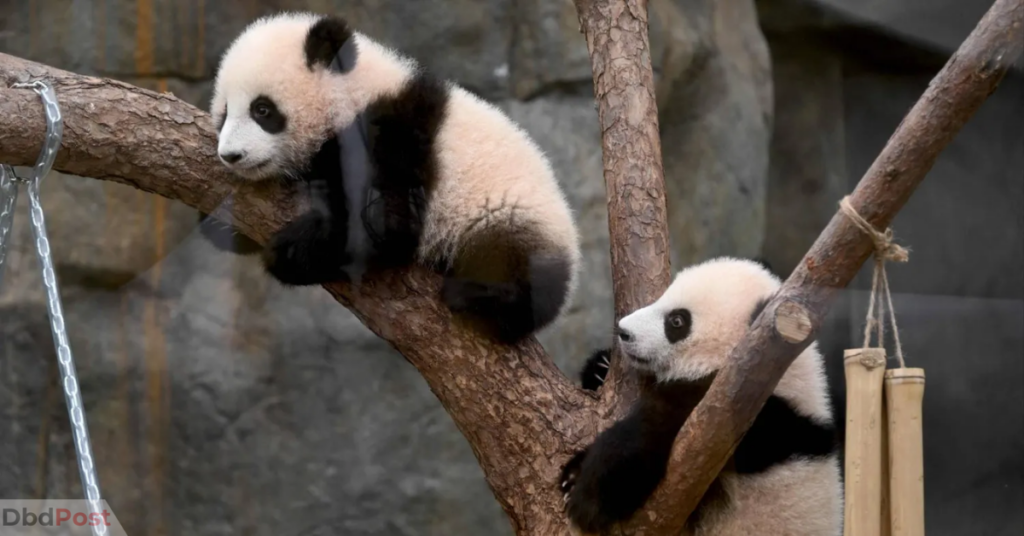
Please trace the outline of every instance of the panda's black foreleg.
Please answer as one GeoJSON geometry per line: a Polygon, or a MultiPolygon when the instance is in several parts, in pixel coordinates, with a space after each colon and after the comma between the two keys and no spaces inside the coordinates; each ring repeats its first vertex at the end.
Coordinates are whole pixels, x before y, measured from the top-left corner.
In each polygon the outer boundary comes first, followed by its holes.
{"type": "Polygon", "coordinates": [[[540,250],[515,233],[496,233],[477,237],[463,247],[446,273],[442,289],[442,299],[451,310],[466,320],[472,327],[504,343],[512,344],[520,341],[549,324],[558,316],[568,293],[571,276],[571,265],[567,256],[557,252],[540,250]]]}
{"type": "Polygon", "coordinates": [[[263,251],[262,258],[266,271],[283,284],[296,286],[311,285],[346,280],[348,276],[343,268],[351,263],[350,253],[346,249],[348,241],[348,213],[341,162],[341,146],[336,138],[332,137],[325,140],[303,173],[300,182],[311,205],[308,211],[283,227],[273,236],[263,251]]]}
{"type": "Polygon", "coordinates": [[[307,212],[287,225],[275,234],[263,253],[263,262],[268,273],[283,284],[298,286],[319,284],[347,279],[342,267],[350,263],[345,252],[345,234],[340,232],[336,227],[332,217],[316,212],[307,212]]]}
{"type": "Polygon", "coordinates": [[[363,220],[374,244],[374,264],[379,267],[389,268],[405,266],[412,263],[415,259],[422,231],[426,200],[424,189],[420,186],[412,186],[387,184],[380,191],[378,197],[369,203],[363,215],[363,220]]]}
{"type": "Polygon", "coordinates": [[[628,416],[603,432],[588,449],[578,454],[565,465],[559,483],[565,497],[566,511],[573,524],[588,534],[604,534],[615,524],[628,520],[645,503],[665,474],[673,436],[672,423],[662,420],[660,415],[646,407],[642,399],[628,416]]]}

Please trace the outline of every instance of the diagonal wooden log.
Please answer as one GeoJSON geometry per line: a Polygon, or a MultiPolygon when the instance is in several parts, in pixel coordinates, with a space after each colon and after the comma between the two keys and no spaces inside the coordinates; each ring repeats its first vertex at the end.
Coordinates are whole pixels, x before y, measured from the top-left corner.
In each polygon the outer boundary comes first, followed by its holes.
{"type": "MultiPolygon", "coordinates": [[[[789,365],[813,340],[838,291],[847,286],[873,251],[871,240],[839,211],[738,345],[732,350],[728,366],[718,374],[711,388],[677,436],[670,463],[669,474],[640,514],[623,531],[628,534],[670,534],[678,532],[728,459],[789,365]],[[792,325],[809,326],[792,331],[779,328],[792,325]]],[[[940,153],[993,91],[1021,53],[1024,42],[1024,0],[997,0],[906,116],[849,198],[854,209],[878,229],[886,229],[934,164],[940,153]]]]}

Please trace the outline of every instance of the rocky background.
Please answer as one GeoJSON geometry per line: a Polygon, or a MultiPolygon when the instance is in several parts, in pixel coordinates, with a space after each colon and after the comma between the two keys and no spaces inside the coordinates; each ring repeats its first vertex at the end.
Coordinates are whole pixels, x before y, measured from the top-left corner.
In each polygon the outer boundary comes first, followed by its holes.
{"type": "MultiPolygon", "coordinates": [[[[199,237],[193,209],[122,186],[54,173],[44,184],[44,200],[104,493],[130,534],[466,535],[511,533],[467,445],[414,369],[324,293],[313,289],[287,291],[264,278],[254,261],[217,252],[199,237]]],[[[782,274],[791,270],[931,78],[991,3],[986,0],[651,0],[652,53],[656,71],[675,267],[718,254],[766,256],[782,274]]],[[[586,265],[581,290],[569,317],[541,338],[562,369],[572,375],[590,350],[609,344],[611,308],[605,204],[598,130],[585,45],[570,0],[0,0],[0,50],[74,71],[117,78],[206,105],[218,57],[239,29],[259,15],[288,8],[342,13],[367,34],[398,47],[499,105],[534,135],[553,160],[583,230],[586,265]]],[[[928,529],[931,535],[1020,535],[1024,530],[1024,166],[1024,75],[1013,72],[940,159],[930,177],[894,224],[900,243],[912,246],[911,263],[889,270],[908,361],[927,370],[925,425],[928,529]]],[[[22,198],[0,302],[0,498],[79,497],[80,487],[22,198]]],[[[867,270],[839,304],[821,340],[842,410],[841,349],[861,344],[867,270]]]]}

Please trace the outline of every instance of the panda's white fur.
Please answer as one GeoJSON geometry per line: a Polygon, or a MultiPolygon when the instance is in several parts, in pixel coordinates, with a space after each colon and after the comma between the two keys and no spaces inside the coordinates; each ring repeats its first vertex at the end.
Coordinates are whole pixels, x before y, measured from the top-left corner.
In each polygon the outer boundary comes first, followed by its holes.
{"type": "MultiPolygon", "coordinates": [[[[724,366],[732,348],[738,343],[764,304],[781,287],[778,278],[756,262],[725,257],[711,260],[682,270],[659,300],[621,319],[618,325],[619,345],[630,366],[657,379],[656,400],[641,400],[631,415],[602,434],[589,449],[572,460],[563,476],[571,518],[576,524],[598,531],[632,513],[647,498],[631,496],[649,493],[660,479],[664,466],[653,468],[645,486],[633,489],[616,480],[614,466],[626,467],[630,460],[666,457],[673,437],[711,381],[707,379],[724,366]],[[628,509],[607,515],[598,508],[609,510],[615,505],[597,505],[610,489],[620,494],[618,501],[635,503],[628,509]]],[[[838,455],[831,437],[833,421],[822,359],[815,342],[800,354],[785,373],[765,407],[737,450],[731,469],[727,466],[686,530],[696,536],[788,535],[795,536],[836,536],[842,531],[843,504],[838,455]],[[763,459],[759,450],[775,452],[763,459]]],[[[591,375],[607,368],[605,357],[596,355],[585,373],[591,375]]]]}
{"type": "MultiPolygon", "coordinates": [[[[357,32],[349,31],[343,20],[305,13],[287,13],[257,20],[237,38],[224,55],[216,80],[210,112],[221,127],[218,151],[227,166],[243,179],[258,180],[283,176],[301,177],[328,138],[358,122],[367,109],[392,99],[407,99],[411,107],[438,104],[436,132],[429,129],[431,176],[423,185],[428,201],[417,234],[415,257],[425,265],[446,269],[460,266],[460,254],[471,265],[468,272],[489,274],[500,268],[479,265],[495,240],[508,242],[527,253],[534,301],[552,300],[536,326],[526,319],[510,330],[514,340],[545,325],[566,310],[576,286],[580,257],[578,233],[570,209],[546,157],[528,135],[497,108],[453,84],[423,82],[426,71],[413,61],[357,32]],[[349,32],[332,65],[314,62],[309,55],[312,28],[325,23],[336,34],[349,32]],[[252,106],[261,95],[270,99],[286,122],[282,132],[272,132],[253,119],[252,106]],[[567,265],[546,281],[545,262],[567,265]],[[416,83],[426,89],[423,95],[405,95],[416,83]],[[338,67],[346,53],[351,64],[338,67]]],[[[443,292],[451,307],[479,310],[479,302],[507,292],[501,287],[480,289],[473,283],[447,285],[443,292]],[[465,287],[483,295],[460,296],[465,287]]],[[[270,272],[288,284],[324,283],[320,278],[298,274],[281,276],[268,265],[270,272]]],[[[350,230],[361,206],[347,198],[350,230]]],[[[345,187],[353,191],[362,185],[346,176],[345,187]]],[[[265,256],[271,262],[280,260],[281,251],[265,256]]],[[[514,316],[499,308],[491,316],[514,316]]],[[[296,229],[292,236],[305,236],[308,232],[296,229]]]]}

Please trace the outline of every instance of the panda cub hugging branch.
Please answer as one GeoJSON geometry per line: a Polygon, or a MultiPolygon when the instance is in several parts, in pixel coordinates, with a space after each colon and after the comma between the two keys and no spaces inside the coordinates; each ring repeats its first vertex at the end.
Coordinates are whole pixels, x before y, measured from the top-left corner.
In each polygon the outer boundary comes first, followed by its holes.
{"type": "MultiPolygon", "coordinates": [[[[654,388],[643,393],[628,415],[600,434],[590,447],[574,456],[564,468],[561,481],[570,520],[587,534],[604,534],[617,523],[630,519],[644,504],[665,475],[673,441],[688,416],[703,397],[732,350],[781,284],[778,279],[757,262],[721,257],[682,270],[659,300],[620,319],[617,332],[623,357],[639,373],[654,376],[654,388]]],[[[785,373],[773,393],[688,522],[685,534],[702,536],[837,536],[841,533],[843,505],[836,438],[822,359],[815,342],[800,354],[785,373]]],[[[599,388],[609,368],[608,351],[592,355],[582,374],[585,388],[599,388]]]]}
{"type": "MultiPolygon", "coordinates": [[[[211,112],[218,127],[219,157],[239,177],[244,180],[291,179],[309,195],[310,209],[276,233],[261,255],[268,273],[286,285],[311,285],[356,278],[365,271],[419,262],[444,274],[441,297],[450,309],[479,330],[503,342],[514,343],[548,325],[565,310],[575,289],[580,255],[577,230],[568,205],[545,156],[525,132],[499,110],[457,86],[436,78],[416,63],[352,30],[343,19],[291,12],[255,21],[235,40],[224,55],[216,77],[211,112]]],[[[216,240],[224,247],[232,248],[232,240],[216,240]]]]}

